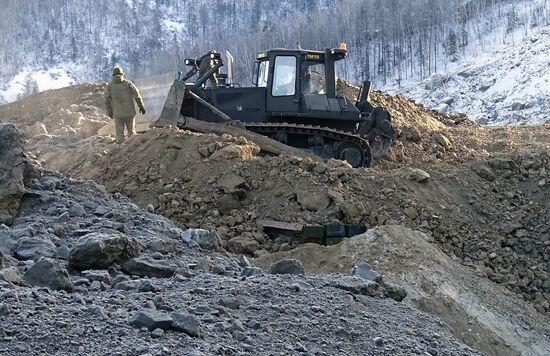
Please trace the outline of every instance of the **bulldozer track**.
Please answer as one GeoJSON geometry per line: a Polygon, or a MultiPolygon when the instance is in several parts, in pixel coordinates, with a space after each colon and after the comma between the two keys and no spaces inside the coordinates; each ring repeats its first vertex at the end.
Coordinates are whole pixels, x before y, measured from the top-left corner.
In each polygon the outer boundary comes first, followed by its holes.
{"type": "Polygon", "coordinates": [[[282,122],[284,123],[243,123],[246,129],[261,134],[265,134],[281,132],[311,136],[318,135],[339,142],[351,142],[362,148],[365,155],[365,166],[370,166],[372,159],[372,152],[368,141],[361,137],[348,132],[315,125],[294,124],[282,122]]]}

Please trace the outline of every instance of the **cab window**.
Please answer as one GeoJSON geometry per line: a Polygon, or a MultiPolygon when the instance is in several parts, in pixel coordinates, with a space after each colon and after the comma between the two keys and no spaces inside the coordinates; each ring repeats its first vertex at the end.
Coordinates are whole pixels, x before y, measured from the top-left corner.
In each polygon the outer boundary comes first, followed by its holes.
{"type": "Polygon", "coordinates": [[[302,64],[302,70],[301,74],[303,78],[301,82],[301,90],[302,94],[326,94],[325,72],[325,68],[324,63],[309,61],[303,61],[302,64]]]}
{"type": "Polygon", "coordinates": [[[270,61],[266,60],[265,61],[261,61],[259,64],[258,75],[257,83],[257,87],[267,87],[269,70],[269,62],[270,61]]]}
{"type": "Polygon", "coordinates": [[[296,65],[297,61],[295,56],[277,56],[275,59],[275,69],[274,69],[272,93],[273,96],[292,96],[296,94],[296,65]]]}

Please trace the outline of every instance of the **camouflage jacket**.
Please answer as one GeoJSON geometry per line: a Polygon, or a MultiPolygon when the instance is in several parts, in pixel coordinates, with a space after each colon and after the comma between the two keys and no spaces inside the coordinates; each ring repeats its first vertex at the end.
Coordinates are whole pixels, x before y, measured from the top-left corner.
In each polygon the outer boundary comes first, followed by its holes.
{"type": "Polygon", "coordinates": [[[108,116],[112,118],[128,118],[133,117],[137,114],[134,105],[134,99],[141,110],[144,107],[143,100],[136,86],[130,81],[123,78],[120,81],[114,78],[108,85],[105,91],[105,103],[108,116]]]}

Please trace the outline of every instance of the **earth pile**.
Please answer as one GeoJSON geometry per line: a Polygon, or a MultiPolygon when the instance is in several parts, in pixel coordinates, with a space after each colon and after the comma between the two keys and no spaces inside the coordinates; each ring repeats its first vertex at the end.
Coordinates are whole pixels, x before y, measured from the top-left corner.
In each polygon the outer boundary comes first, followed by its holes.
{"type": "MultiPolygon", "coordinates": [[[[232,353],[271,354],[276,350],[282,353],[313,353],[321,355],[367,353],[375,355],[408,355],[412,352],[420,354],[473,355],[481,354],[457,340],[440,320],[386,297],[383,284],[357,276],[338,274],[312,276],[302,275],[303,268],[297,261],[283,260],[271,267],[269,273],[251,265],[244,256],[232,257],[218,250],[215,235],[198,233],[190,240],[184,239],[182,229],[169,220],[139,208],[119,193],[110,194],[96,182],[70,178],[37,167],[27,158],[23,158],[26,173],[23,178],[24,194],[18,197],[20,209],[8,225],[0,225],[0,315],[2,319],[0,351],[16,355],[43,354],[150,354],[161,355],[188,352],[195,355],[226,354],[232,353]]],[[[3,136],[13,146],[23,147],[17,136],[3,136]]],[[[4,166],[9,172],[17,171],[18,163],[4,166]]],[[[6,125],[0,123],[0,133],[5,131],[6,125]]]]}

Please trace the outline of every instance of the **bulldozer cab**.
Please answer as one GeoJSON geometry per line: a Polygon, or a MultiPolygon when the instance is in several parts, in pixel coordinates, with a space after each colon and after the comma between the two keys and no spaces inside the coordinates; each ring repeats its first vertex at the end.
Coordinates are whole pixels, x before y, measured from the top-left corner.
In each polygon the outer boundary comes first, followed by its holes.
{"type": "Polygon", "coordinates": [[[253,74],[253,84],[258,88],[266,88],[266,111],[275,116],[308,116],[309,114],[321,117],[336,119],[346,118],[345,114],[348,107],[353,114],[353,119],[357,118],[357,110],[347,103],[345,98],[337,98],[336,90],[335,62],[346,57],[346,50],[338,48],[319,51],[280,49],[275,49],[258,53],[253,74]]]}

